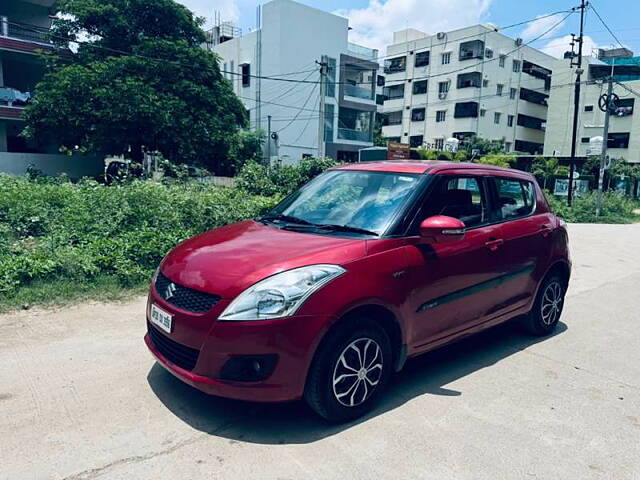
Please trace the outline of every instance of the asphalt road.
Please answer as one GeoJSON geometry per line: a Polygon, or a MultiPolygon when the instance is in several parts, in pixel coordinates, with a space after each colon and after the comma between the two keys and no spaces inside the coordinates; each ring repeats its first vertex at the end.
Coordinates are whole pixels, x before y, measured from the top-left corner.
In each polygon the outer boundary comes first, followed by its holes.
{"type": "Polygon", "coordinates": [[[396,377],[379,408],[365,419],[343,426],[327,426],[302,404],[266,405],[243,403],[209,397],[179,382],[154,363],[142,341],[145,328],[143,297],[124,304],[91,304],[51,311],[27,311],[0,317],[0,478],[71,479],[118,478],[340,479],[454,479],[640,479],[640,226],[570,226],[574,275],[560,327],[554,336],[541,340],[526,337],[516,325],[508,324],[413,361],[396,377]]]}

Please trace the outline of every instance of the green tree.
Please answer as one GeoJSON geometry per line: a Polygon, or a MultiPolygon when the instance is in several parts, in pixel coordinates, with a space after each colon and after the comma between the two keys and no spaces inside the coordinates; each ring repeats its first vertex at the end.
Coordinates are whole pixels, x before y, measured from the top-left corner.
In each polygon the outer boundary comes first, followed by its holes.
{"type": "Polygon", "coordinates": [[[265,132],[261,130],[256,131],[246,130],[241,130],[235,137],[230,147],[229,155],[232,161],[235,172],[239,171],[247,162],[258,162],[262,159],[263,147],[265,140],[265,132]]]}
{"type": "Polygon", "coordinates": [[[510,168],[515,161],[515,157],[507,155],[494,154],[490,154],[482,157],[478,159],[477,163],[488,165],[496,166],[506,168],[510,168]]]}
{"type": "Polygon", "coordinates": [[[140,162],[144,150],[159,151],[166,158],[177,163],[201,164],[217,172],[231,170],[228,153],[238,129],[247,123],[246,111],[220,72],[218,56],[201,48],[206,36],[201,27],[203,20],[195,17],[190,11],[172,0],[60,0],[57,4],[59,15],[53,22],[52,38],[62,48],[78,45],[67,54],[49,58],[47,72],[36,88],[35,97],[26,110],[26,136],[45,138],[62,145],[68,151],[80,150],[103,154],[125,155],[140,162]]]}
{"type": "Polygon", "coordinates": [[[547,189],[547,180],[555,176],[568,176],[568,168],[559,164],[559,160],[554,157],[550,158],[538,156],[534,158],[532,165],[532,174],[543,178],[543,189],[547,189]]]}
{"type": "Polygon", "coordinates": [[[504,140],[488,140],[478,136],[474,136],[461,143],[461,147],[466,151],[470,158],[475,150],[478,152],[480,157],[481,156],[503,154],[505,150],[504,140]]]}

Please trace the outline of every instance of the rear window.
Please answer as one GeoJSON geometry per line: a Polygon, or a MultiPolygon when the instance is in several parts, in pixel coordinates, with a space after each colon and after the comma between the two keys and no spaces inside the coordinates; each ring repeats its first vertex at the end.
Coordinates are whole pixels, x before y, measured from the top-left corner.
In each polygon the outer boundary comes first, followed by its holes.
{"type": "Polygon", "coordinates": [[[535,191],[532,182],[523,180],[499,178],[495,178],[498,200],[498,211],[499,217],[505,220],[526,216],[532,213],[535,207],[535,191]]]}

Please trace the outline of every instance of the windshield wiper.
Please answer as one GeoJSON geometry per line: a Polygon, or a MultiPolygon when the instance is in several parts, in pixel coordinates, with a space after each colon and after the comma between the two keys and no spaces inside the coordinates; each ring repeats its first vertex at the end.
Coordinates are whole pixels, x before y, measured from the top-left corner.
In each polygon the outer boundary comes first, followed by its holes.
{"type": "Polygon", "coordinates": [[[276,214],[274,215],[265,215],[258,218],[259,221],[269,221],[278,220],[286,222],[295,224],[304,225],[314,226],[316,225],[298,217],[281,214],[276,214]]]}
{"type": "Polygon", "coordinates": [[[375,232],[365,229],[357,227],[347,225],[329,224],[317,224],[316,227],[320,229],[341,232],[347,232],[358,233],[368,235],[379,236],[379,234],[375,232]]]}

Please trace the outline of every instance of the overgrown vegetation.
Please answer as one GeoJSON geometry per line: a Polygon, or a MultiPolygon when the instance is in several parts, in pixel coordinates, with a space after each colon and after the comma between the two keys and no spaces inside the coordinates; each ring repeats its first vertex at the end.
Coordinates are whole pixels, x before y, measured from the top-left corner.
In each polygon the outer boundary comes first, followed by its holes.
{"type": "Polygon", "coordinates": [[[632,223],[640,221],[640,216],[634,213],[635,210],[640,208],[640,202],[615,192],[605,192],[603,195],[603,202],[600,216],[596,220],[595,212],[596,208],[597,192],[591,192],[583,194],[579,196],[575,196],[571,208],[567,204],[566,197],[556,197],[547,191],[546,195],[553,211],[561,218],[568,222],[583,223],[632,223]]]}

